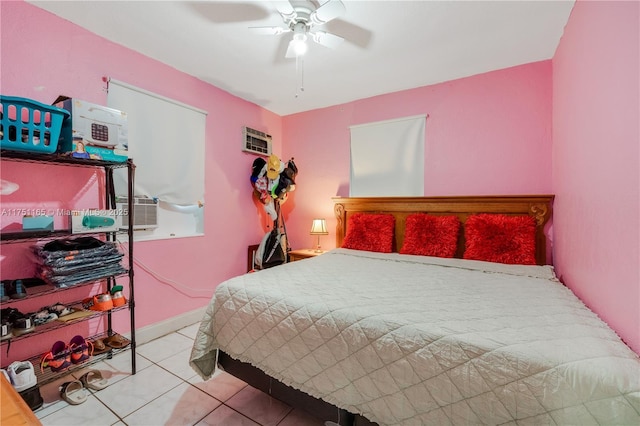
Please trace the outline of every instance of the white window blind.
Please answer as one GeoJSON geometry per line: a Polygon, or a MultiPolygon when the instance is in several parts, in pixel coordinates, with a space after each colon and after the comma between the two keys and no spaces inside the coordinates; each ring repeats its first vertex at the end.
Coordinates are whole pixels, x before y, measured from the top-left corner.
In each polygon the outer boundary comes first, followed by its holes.
{"type": "Polygon", "coordinates": [[[204,149],[206,112],[133,86],[111,79],[109,83],[108,106],[127,113],[129,132],[129,157],[133,159],[136,165],[135,194],[159,199],[165,202],[180,205],[194,205],[204,200],[204,149]]]}
{"type": "Polygon", "coordinates": [[[350,150],[351,158],[350,187],[350,196],[355,197],[382,196],[424,196],[424,155],[426,115],[417,116],[350,126],[351,138],[350,150]]]}
{"type": "MultiPolygon", "coordinates": [[[[110,107],[127,113],[129,143],[128,147],[129,155],[136,164],[134,194],[159,200],[159,229],[152,232],[157,237],[202,234],[202,217],[204,201],[204,179],[205,129],[207,112],[114,79],[110,79],[107,102],[110,107]]],[[[114,174],[117,195],[126,195],[125,181],[122,174],[114,174]]]]}

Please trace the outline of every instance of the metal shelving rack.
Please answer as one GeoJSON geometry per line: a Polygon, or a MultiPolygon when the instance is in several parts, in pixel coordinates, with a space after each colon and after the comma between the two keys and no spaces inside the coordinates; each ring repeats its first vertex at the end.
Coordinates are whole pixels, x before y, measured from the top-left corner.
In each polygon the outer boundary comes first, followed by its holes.
{"type": "MultiPolygon", "coordinates": [[[[115,189],[113,175],[114,169],[127,168],[128,194],[128,215],[129,225],[126,233],[128,237],[128,260],[129,300],[127,305],[104,312],[97,311],[88,316],[67,322],[62,322],[57,324],[47,323],[36,327],[35,331],[3,341],[2,345],[25,339],[63,327],[71,326],[80,322],[105,315],[107,316],[107,331],[97,336],[92,336],[88,339],[94,339],[104,337],[113,333],[111,316],[113,312],[129,308],[131,332],[130,337],[130,344],[125,350],[131,350],[131,362],[132,374],[136,374],[135,307],[133,253],[133,225],[134,221],[133,212],[133,190],[135,174],[135,165],[131,159],[124,162],[114,162],[97,160],[81,159],[60,155],[42,154],[5,150],[0,150],[0,160],[32,163],[49,164],[73,167],[103,168],[105,172],[105,205],[107,209],[116,209],[115,189]]],[[[69,230],[57,230],[53,231],[32,231],[0,233],[0,242],[4,244],[60,238],[75,235],[69,230]]],[[[111,357],[122,350],[113,349],[105,353],[92,357],[88,362],[79,364],[71,369],[60,373],[42,372],[36,367],[39,385],[53,381],[62,374],[67,374],[72,370],[83,368],[100,360],[111,357]]],[[[27,297],[33,298],[56,292],[67,290],[48,285],[31,288],[27,297]]],[[[115,283],[118,276],[108,276],[97,280],[96,279],[70,287],[76,288],[105,280],[109,292],[115,283]]],[[[118,234],[123,232],[97,232],[96,235],[104,235],[108,241],[115,241],[118,234]]],[[[35,365],[39,364],[41,354],[37,354],[30,361],[35,365]]],[[[79,305],[80,301],[69,305],[79,305]]]]}

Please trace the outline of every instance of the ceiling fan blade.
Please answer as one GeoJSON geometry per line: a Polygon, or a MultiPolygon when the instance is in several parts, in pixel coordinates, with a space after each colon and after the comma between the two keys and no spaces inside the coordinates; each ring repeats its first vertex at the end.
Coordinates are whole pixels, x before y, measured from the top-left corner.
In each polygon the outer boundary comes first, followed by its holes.
{"type": "Polygon", "coordinates": [[[290,31],[290,29],[274,26],[269,26],[267,27],[249,27],[249,28],[252,32],[256,34],[267,35],[277,35],[285,33],[290,31]]]}
{"type": "Polygon", "coordinates": [[[292,4],[288,1],[272,1],[277,10],[282,16],[285,20],[285,22],[296,18],[297,14],[292,4]]]}
{"type": "Polygon", "coordinates": [[[342,37],[329,33],[322,31],[316,31],[311,33],[314,41],[319,44],[326,47],[333,49],[339,45],[345,40],[342,37]]]}
{"type": "Polygon", "coordinates": [[[316,25],[320,25],[325,23],[345,13],[346,12],[346,8],[344,4],[341,0],[329,0],[321,6],[311,14],[310,18],[312,22],[316,25]]]}

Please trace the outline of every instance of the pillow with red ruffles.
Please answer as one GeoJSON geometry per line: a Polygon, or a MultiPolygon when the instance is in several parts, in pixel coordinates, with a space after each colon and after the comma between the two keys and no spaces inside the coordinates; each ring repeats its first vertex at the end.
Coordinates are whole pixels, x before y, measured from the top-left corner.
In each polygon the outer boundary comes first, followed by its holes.
{"type": "Polygon", "coordinates": [[[394,235],[395,219],[393,215],[385,214],[353,213],[348,220],[347,233],[343,241],[342,248],[376,252],[391,253],[392,251],[394,235]]]}
{"type": "Polygon", "coordinates": [[[400,253],[405,254],[451,258],[455,257],[460,226],[460,222],[457,216],[438,216],[421,213],[408,215],[405,222],[405,231],[403,245],[400,253]]]}
{"type": "Polygon", "coordinates": [[[536,264],[535,254],[536,226],[534,219],[529,216],[510,216],[499,214],[476,214],[468,217],[465,227],[465,247],[464,258],[469,259],[509,264],[536,264]]]}

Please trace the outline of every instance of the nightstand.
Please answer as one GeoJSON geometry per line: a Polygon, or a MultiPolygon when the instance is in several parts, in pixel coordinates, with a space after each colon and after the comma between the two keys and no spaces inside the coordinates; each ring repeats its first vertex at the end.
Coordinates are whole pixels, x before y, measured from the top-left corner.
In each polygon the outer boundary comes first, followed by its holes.
{"type": "Polygon", "coordinates": [[[256,245],[249,245],[248,247],[247,264],[247,272],[249,272],[253,270],[255,265],[255,254],[259,248],[259,244],[254,244],[256,245]]]}
{"type": "Polygon", "coordinates": [[[305,259],[314,257],[322,254],[326,252],[325,250],[316,253],[315,249],[301,249],[297,250],[293,250],[289,252],[289,261],[292,262],[305,259]]]}

